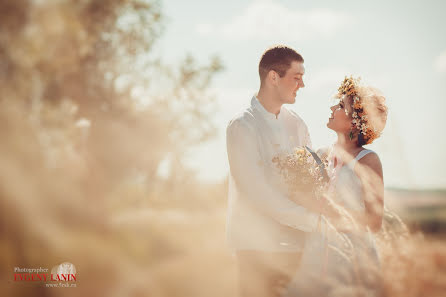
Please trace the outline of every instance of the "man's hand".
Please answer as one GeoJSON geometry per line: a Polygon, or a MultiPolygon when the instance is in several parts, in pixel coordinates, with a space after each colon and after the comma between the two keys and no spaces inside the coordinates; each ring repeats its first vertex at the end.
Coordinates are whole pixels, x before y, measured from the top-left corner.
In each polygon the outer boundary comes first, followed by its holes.
{"type": "Polygon", "coordinates": [[[302,192],[296,192],[291,196],[291,200],[297,204],[303,207],[312,212],[316,213],[320,213],[320,203],[318,200],[312,193],[308,192],[302,192]]]}

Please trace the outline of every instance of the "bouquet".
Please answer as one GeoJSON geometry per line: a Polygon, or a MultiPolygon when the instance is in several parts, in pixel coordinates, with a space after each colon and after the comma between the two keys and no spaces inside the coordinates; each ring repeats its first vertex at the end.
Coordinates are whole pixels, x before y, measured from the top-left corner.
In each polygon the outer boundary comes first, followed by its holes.
{"type": "Polygon", "coordinates": [[[272,160],[278,169],[288,189],[289,196],[291,200],[307,209],[324,216],[325,224],[329,222],[332,225],[344,228],[357,229],[357,225],[355,220],[347,210],[332,200],[327,190],[329,179],[326,170],[328,161],[326,154],[321,157],[307,147],[299,147],[294,149],[293,153],[275,156],[272,160]]]}
{"type": "Polygon", "coordinates": [[[294,149],[293,153],[284,155],[275,156],[271,161],[275,164],[283,178],[286,185],[287,185],[291,200],[302,205],[307,205],[314,203],[321,197],[324,192],[328,182],[328,177],[325,169],[327,161],[326,159],[322,160],[317,154],[307,147],[299,147],[294,149]]]}

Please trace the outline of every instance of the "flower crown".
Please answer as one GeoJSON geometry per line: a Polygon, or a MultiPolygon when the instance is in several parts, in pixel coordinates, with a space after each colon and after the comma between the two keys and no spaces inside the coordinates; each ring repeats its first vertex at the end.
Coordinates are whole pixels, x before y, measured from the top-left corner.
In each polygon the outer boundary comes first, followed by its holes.
{"type": "MultiPolygon", "coordinates": [[[[368,116],[365,111],[363,105],[363,100],[359,95],[358,86],[360,82],[360,78],[355,79],[351,76],[345,78],[341,85],[338,89],[338,97],[342,99],[344,97],[349,96],[353,99],[352,110],[353,108],[352,119],[353,117],[352,123],[360,132],[358,138],[361,137],[363,138],[365,144],[369,144],[379,137],[379,132],[370,125],[368,116]]],[[[349,111],[345,110],[347,116],[349,111]]]]}

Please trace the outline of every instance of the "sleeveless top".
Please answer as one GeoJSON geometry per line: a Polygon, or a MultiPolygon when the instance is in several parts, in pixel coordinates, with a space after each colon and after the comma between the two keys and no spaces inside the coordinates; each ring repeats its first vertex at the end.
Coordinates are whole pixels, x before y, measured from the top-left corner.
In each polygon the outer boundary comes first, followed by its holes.
{"type": "MultiPolygon", "coordinates": [[[[365,156],[370,153],[376,153],[371,150],[365,149],[360,152],[357,155],[353,160],[348,163],[341,166],[338,163],[335,169],[330,163],[332,171],[329,191],[330,190],[335,196],[335,201],[346,209],[365,214],[366,211],[362,189],[362,185],[361,181],[354,171],[356,163],[365,156]]],[[[362,242],[374,251],[376,249],[376,245],[374,235],[367,226],[366,230],[352,233],[348,232],[349,234],[358,238],[362,238],[362,242]]]]}
{"type": "Polygon", "coordinates": [[[358,154],[353,160],[339,168],[340,166],[338,163],[337,166],[334,170],[331,182],[331,186],[334,191],[335,196],[337,202],[347,209],[361,212],[365,212],[365,207],[361,181],[354,171],[354,168],[357,162],[365,156],[370,153],[374,153],[372,150],[364,149],[358,153],[358,154]]]}

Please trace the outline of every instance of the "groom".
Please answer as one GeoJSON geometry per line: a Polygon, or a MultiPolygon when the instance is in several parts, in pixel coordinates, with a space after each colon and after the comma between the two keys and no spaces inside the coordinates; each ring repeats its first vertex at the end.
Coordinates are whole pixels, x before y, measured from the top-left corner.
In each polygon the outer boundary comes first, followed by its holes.
{"type": "Polygon", "coordinates": [[[296,113],[284,107],[283,104],[293,104],[298,90],[304,87],[303,77],[304,71],[302,56],[294,50],[285,46],[278,46],[268,49],[262,56],[259,64],[260,88],[257,94],[252,98],[250,107],[234,117],[227,126],[227,149],[230,168],[228,201],[227,234],[228,244],[237,257],[241,297],[279,296],[275,290],[278,283],[287,283],[297,269],[305,240],[305,234],[315,229],[317,222],[317,215],[290,200],[280,175],[272,162],[272,158],[279,153],[290,152],[297,146],[312,146],[306,124],[296,113]]]}

